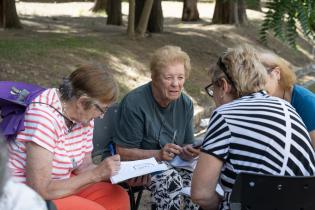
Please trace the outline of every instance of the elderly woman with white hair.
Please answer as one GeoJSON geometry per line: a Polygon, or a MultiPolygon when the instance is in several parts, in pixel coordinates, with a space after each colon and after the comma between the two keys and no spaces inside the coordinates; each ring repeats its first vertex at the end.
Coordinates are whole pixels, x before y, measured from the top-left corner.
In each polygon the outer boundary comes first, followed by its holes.
{"type": "MultiPolygon", "coordinates": [[[[152,56],[150,68],[152,81],[133,90],[124,97],[119,106],[115,140],[118,152],[124,160],[136,160],[154,157],[157,161],[170,161],[177,155],[186,160],[190,160],[199,155],[199,150],[191,147],[194,140],[193,129],[193,103],[186,94],[182,91],[186,79],[188,78],[190,69],[190,61],[189,57],[180,47],[172,46],[165,46],[156,50],[152,56]]],[[[198,206],[192,203],[190,198],[186,197],[181,199],[180,191],[184,187],[190,186],[192,173],[184,169],[181,169],[170,166],[169,170],[167,170],[161,173],[152,175],[148,188],[151,192],[152,209],[160,209],[158,210],[170,209],[174,210],[183,208],[188,209],[198,209],[198,206]]]]}
{"type": "Polygon", "coordinates": [[[214,100],[217,107],[212,114],[204,141],[201,148],[201,153],[192,180],[192,199],[204,209],[230,209],[229,200],[237,175],[243,172],[265,174],[295,176],[303,176],[314,175],[315,171],[314,151],[312,147],[309,135],[301,119],[292,106],[286,101],[279,98],[270,96],[263,90],[266,82],[267,72],[257,57],[256,53],[251,47],[244,45],[227,51],[218,60],[211,70],[212,76],[211,84],[206,87],[207,92],[214,100]],[[224,191],[224,197],[219,197],[215,190],[217,183],[221,185],[224,191]]]}

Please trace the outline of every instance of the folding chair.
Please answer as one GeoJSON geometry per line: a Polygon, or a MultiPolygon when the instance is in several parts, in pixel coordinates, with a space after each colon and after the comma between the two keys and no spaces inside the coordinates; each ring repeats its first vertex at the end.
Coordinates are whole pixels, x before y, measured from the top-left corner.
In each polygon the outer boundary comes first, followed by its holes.
{"type": "MultiPolygon", "coordinates": [[[[115,104],[109,108],[106,113],[103,119],[95,119],[94,125],[93,142],[94,148],[92,153],[93,159],[100,161],[111,155],[109,148],[109,144],[113,144],[114,130],[114,124],[116,119],[116,115],[118,107],[118,104],[115,104]]],[[[127,189],[130,198],[130,202],[131,210],[137,210],[139,207],[144,187],[141,186],[137,187],[131,187],[126,183],[121,183],[121,186],[127,189]],[[137,192],[137,196],[135,195],[137,192]]]]}
{"type": "Polygon", "coordinates": [[[244,173],[238,175],[235,185],[234,185],[230,199],[230,204],[231,210],[315,210],[315,201],[314,197],[315,193],[315,176],[307,177],[298,176],[298,177],[255,174],[244,173]]]}

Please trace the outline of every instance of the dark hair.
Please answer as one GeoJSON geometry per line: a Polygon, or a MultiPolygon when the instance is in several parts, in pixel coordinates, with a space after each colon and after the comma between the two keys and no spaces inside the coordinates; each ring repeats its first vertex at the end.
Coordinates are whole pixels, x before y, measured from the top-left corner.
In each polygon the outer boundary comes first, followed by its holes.
{"type": "Polygon", "coordinates": [[[102,103],[111,103],[117,100],[119,92],[118,86],[112,75],[107,68],[102,68],[99,66],[88,65],[81,66],[71,73],[68,77],[64,79],[62,84],[58,87],[61,94],[61,99],[67,101],[71,100],[73,98],[78,98],[83,95],[87,95],[87,96],[91,97],[91,102],[92,104],[92,99],[96,99],[102,103]]]}

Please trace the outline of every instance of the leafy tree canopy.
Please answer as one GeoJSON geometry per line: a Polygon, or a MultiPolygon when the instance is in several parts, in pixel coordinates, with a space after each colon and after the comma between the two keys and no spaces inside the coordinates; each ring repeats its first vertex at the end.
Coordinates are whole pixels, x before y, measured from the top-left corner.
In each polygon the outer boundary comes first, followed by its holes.
{"type": "Polygon", "coordinates": [[[314,33],[315,29],[315,0],[271,0],[266,3],[266,6],[268,9],[260,31],[260,39],[267,45],[267,31],[272,30],[276,37],[280,38],[280,39],[289,43],[289,45],[295,48],[296,46],[296,39],[300,30],[307,38],[313,42],[315,39],[314,33]]]}

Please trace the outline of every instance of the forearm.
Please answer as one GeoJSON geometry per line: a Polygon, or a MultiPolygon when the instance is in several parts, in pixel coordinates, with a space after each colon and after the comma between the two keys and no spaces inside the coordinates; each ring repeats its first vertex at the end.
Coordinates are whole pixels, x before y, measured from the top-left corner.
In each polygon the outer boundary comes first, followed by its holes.
{"type": "Polygon", "coordinates": [[[218,209],[219,199],[219,198],[215,192],[215,194],[211,196],[208,194],[209,195],[205,194],[204,195],[206,196],[202,197],[197,198],[199,199],[194,199],[193,202],[198,204],[202,209],[211,210],[216,210],[218,209]]]}
{"type": "Polygon", "coordinates": [[[120,155],[123,161],[124,160],[136,160],[149,158],[153,157],[157,160],[160,161],[160,159],[159,150],[146,150],[134,148],[130,149],[128,148],[124,148],[117,145],[117,151],[120,155]]]}
{"type": "Polygon", "coordinates": [[[72,172],[72,173],[76,175],[81,174],[94,169],[98,166],[93,163],[89,163],[91,164],[87,164],[83,166],[81,166],[72,172]]]}
{"type": "Polygon", "coordinates": [[[92,170],[88,170],[90,171],[83,172],[78,175],[73,176],[67,179],[59,180],[52,180],[48,181],[46,185],[42,185],[42,182],[40,186],[39,186],[34,183],[31,182],[29,178],[27,181],[27,184],[40,194],[44,199],[49,200],[59,199],[60,198],[75,194],[76,193],[88,185],[91,184],[95,183],[99,181],[99,177],[95,176],[92,170]]]}
{"type": "Polygon", "coordinates": [[[204,209],[217,209],[220,201],[217,193],[216,192],[216,188],[223,164],[222,161],[213,156],[203,153],[201,153],[196,167],[193,173],[192,181],[191,196],[193,201],[199,205],[204,209]]]}

